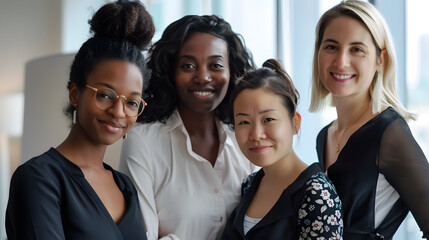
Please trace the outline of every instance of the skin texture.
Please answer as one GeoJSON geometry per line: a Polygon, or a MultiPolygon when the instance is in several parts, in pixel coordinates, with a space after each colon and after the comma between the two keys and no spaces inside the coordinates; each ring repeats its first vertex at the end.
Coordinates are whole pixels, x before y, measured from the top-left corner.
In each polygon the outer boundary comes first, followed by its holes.
{"type": "Polygon", "coordinates": [[[327,26],[323,35],[322,44],[319,50],[318,58],[320,77],[325,87],[332,93],[334,97],[342,97],[349,96],[355,98],[365,98],[368,94],[368,90],[376,71],[380,68],[379,59],[376,54],[376,49],[371,35],[365,26],[359,22],[349,17],[340,17],[333,20],[327,26]]]}
{"type": "Polygon", "coordinates": [[[227,45],[223,40],[206,33],[195,33],[190,35],[181,48],[178,57],[175,72],[175,81],[180,100],[179,109],[188,108],[189,111],[194,111],[200,113],[212,112],[218,106],[225,96],[230,78],[227,45]]]}
{"type": "MultiPolygon", "coordinates": [[[[77,123],[73,125],[69,134],[65,141],[56,148],[60,153],[79,167],[84,174],[85,178],[97,194],[115,222],[118,223],[122,218],[126,210],[126,205],[124,197],[115,182],[111,171],[105,169],[103,165],[103,160],[105,152],[107,146],[112,144],[121,138],[131,127],[135,122],[138,117],[127,117],[123,110],[122,99],[118,99],[112,107],[105,110],[101,110],[96,106],[94,96],[94,91],[85,87],[80,91],[75,84],[72,84],[69,91],[69,97],[71,104],[77,108],[77,123]]],[[[133,95],[141,96],[142,92],[143,80],[141,72],[137,66],[129,62],[117,60],[106,60],[97,64],[87,78],[87,84],[93,87],[100,88],[108,87],[112,89],[119,95],[123,95],[126,97],[133,95]]]]}
{"type": "Polygon", "coordinates": [[[331,21],[327,26],[323,35],[322,44],[318,53],[318,60],[320,75],[320,79],[328,90],[332,93],[334,105],[336,106],[338,118],[331,126],[328,131],[328,139],[326,155],[326,167],[329,168],[337,159],[339,152],[336,151],[337,145],[342,149],[352,134],[370,119],[376,115],[372,113],[370,106],[370,96],[369,89],[374,77],[375,73],[382,68],[384,50],[379,58],[376,54],[376,49],[370,33],[366,27],[361,23],[349,17],[343,16],[331,21]]]}
{"type": "Polygon", "coordinates": [[[190,135],[193,152],[208,160],[214,167],[219,149],[219,138],[215,120],[214,111],[219,105],[225,97],[230,79],[228,51],[226,42],[218,38],[206,33],[192,33],[184,43],[179,52],[175,72],[175,82],[179,97],[179,102],[178,109],[186,129],[190,135]]]}
{"type": "Polygon", "coordinates": [[[243,154],[254,164],[262,167],[266,169],[276,165],[280,161],[288,158],[290,153],[293,152],[292,146],[293,142],[293,137],[296,133],[295,124],[289,115],[286,109],[282,103],[282,99],[278,96],[263,89],[250,90],[248,89],[241,92],[234,101],[234,108],[235,130],[237,141],[243,154]]]}
{"type": "Polygon", "coordinates": [[[263,89],[246,89],[241,92],[234,101],[233,105],[234,111],[234,119],[236,138],[240,148],[244,155],[254,164],[262,167],[265,174],[261,181],[257,191],[246,213],[249,216],[255,218],[262,218],[267,214],[277,201],[284,190],[298,177],[300,173],[306,169],[307,165],[300,160],[293,151],[293,136],[299,131],[301,120],[300,114],[296,113],[292,118],[288,113],[280,97],[263,89]]]}
{"type": "MultiPolygon", "coordinates": [[[[78,99],[72,100],[78,102],[78,109],[77,113],[79,126],[83,129],[93,143],[94,144],[111,145],[122,137],[129,130],[136,120],[136,117],[127,117],[123,110],[122,99],[116,101],[113,107],[106,110],[101,110],[96,106],[94,96],[94,91],[86,87],[81,93],[76,91],[78,99]]],[[[141,92],[142,86],[142,77],[139,69],[133,64],[122,61],[111,60],[109,61],[104,61],[97,65],[88,77],[87,81],[87,85],[97,88],[109,88],[115,91],[118,95],[122,95],[126,97],[132,96],[141,96],[141,92]]]]}

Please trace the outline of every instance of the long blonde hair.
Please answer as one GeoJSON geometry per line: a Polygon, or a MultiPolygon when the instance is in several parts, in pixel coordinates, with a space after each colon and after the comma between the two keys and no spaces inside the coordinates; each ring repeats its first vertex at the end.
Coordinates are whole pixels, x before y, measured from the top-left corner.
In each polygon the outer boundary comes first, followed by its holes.
{"type": "Polygon", "coordinates": [[[392,106],[405,120],[415,119],[415,116],[407,111],[400,101],[396,87],[396,54],[389,28],[383,17],[374,6],[369,3],[357,0],[347,0],[342,2],[325,12],[319,20],[316,29],[316,36],[313,60],[313,71],[311,91],[311,100],[309,110],[311,112],[316,112],[321,110],[328,104],[332,104],[332,96],[322,83],[319,77],[318,62],[318,54],[326,27],[332,20],[342,16],[350,17],[360,22],[366,26],[372,36],[376,49],[377,56],[378,58],[384,49],[385,53],[382,65],[381,71],[375,73],[373,80],[370,87],[370,94],[373,113],[379,113],[383,106],[392,106]]]}

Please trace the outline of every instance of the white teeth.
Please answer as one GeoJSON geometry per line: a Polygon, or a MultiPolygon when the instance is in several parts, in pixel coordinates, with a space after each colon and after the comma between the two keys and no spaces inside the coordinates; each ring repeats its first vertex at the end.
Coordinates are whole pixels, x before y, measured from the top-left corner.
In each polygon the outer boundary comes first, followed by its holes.
{"type": "Polygon", "coordinates": [[[352,77],[354,75],[350,74],[345,74],[347,75],[343,74],[333,74],[334,77],[340,79],[348,79],[352,77]]]}
{"type": "Polygon", "coordinates": [[[194,91],[194,94],[201,96],[207,96],[212,93],[210,92],[206,92],[198,91],[194,91]]]}

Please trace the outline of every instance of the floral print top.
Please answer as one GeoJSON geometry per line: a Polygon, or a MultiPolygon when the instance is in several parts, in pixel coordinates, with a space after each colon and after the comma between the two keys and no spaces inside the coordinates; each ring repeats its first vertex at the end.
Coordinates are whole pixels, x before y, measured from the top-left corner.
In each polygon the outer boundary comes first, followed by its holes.
{"type": "Polygon", "coordinates": [[[244,235],[243,226],[244,216],[259,186],[260,181],[264,175],[263,169],[251,174],[244,182],[242,186],[242,199],[240,203],[228,219],[222,239],[226,240],[243,239],[262,239],[266,240],[283,239],[318,240],[342,239],[343,232],[342,205],[339,197],[333,184],[321,170],[319,164],[314,163],[302,172],[296,180],[285,189],[279,199],[268,213],[244,235]]]}
{"type": "Polygon", "coordinates": [[[309,240],[314,239],[321,240],[342,239],[343,224],[341,208],[341,202],[333,185],[327,178],[325,174],[320,172],[311,176],[311,177],[307,182],[303,201],[298,213],[298,230],[300,231],[299,240],[309,240]]]}

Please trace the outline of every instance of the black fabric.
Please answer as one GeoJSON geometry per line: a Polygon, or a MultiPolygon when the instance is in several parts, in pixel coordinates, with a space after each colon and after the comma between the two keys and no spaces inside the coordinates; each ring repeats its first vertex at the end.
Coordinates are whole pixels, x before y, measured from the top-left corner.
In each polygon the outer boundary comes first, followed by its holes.
{"type": "Polygon", "coordinates": [[[112,171],[116,184],[123,194],[127,205],[127,211],[118,225],[113,220],[97,194],[86,180],[81,169],[52,148],[45,153],[28,161],[19,167],[13,175],[11,182],[9,200],[6,213],[6,232],[9,240],[34,239],[71,239],[88,240],[101,239],[106,240],[147,239],[140,211],[136,190],[128,177],[114,170],[105,163],[104,168],[112,171]]]}
{"type": "MultiPolygon", "coordinates": [[[[228,219],[222,237],[223,240],[236,240],[240,239],[253,240],[259,240],[300,239],[302,231],[307,231],[303,227],[314,222],[304,223],[305,219],[317,219],[322,222],[327,221],[327,217],[337,214],[341,217],[341,203],[336,192],[332,184],[327,178],[320,168],[319,164],[315,163],[305,169],[293,183],[285,189],[279,199],[267,214],[252,228],[244,236],[243,223],[246,212],[255,194],[264,175],[263,169],[259,170],[255,175],[251,175],[243,185],[243,194],[242,199],[237,207],[232,213],[228,219]],[[331,198],[337,200],[336,204],[332,207],[327,207],[321,215],[320,207],[327,206],[319,202],[320,206],[315,207],[314,212],[308,212],[308,215],[313,215],[312,217],[299,219],[299,211],[304,205],[308,205],[306,200],[312,196],[306,195],[307,191],[317,192],[312,187],[314,182],[313,179],[323,179],[324,184],[323,189],[329,192],[331,198]]],[[[327,224],[323,225],[324,229],[331,228],[329,232],[324,232],[324,237],[334,237],[333,231],[339,230],[341,237],[342,225],[331,225],[327,224]]],[[[310,236],[309,233],[304,239],[315,239],[321,235],[310,236]]],[[[306,229],[310,232],[311,226],[306,229]]],[[[310,204],[318,205],[312,201],[310,204]]],[[[318,195],[320,199],[320,191],[318,195]]]]}
{"type": "MultiPolygon", "coordinates": [[[[429,237],[429,164],[421,149],[412,135],[406,122],[393,108],[390,107],[369,121],[351,135],[348,141],[340,153],[336,162],[329,167],[328,176],[334,184],[343,203],[344,221],[344,239],[356,240],[373,239],[370,234],[380,233],[387,239],[391,239],[410,209],[426,239],[429,237]],[[377,230],[374,226],[374,215],[377,179],[380,173],[384,175],[386,179],[399,194],[400,198],[377,230]]],[[[319,160],[323,169],[325,169],[325,153],[328,125],[322,129],[317,138],[317,151],[319,160]]]]}

